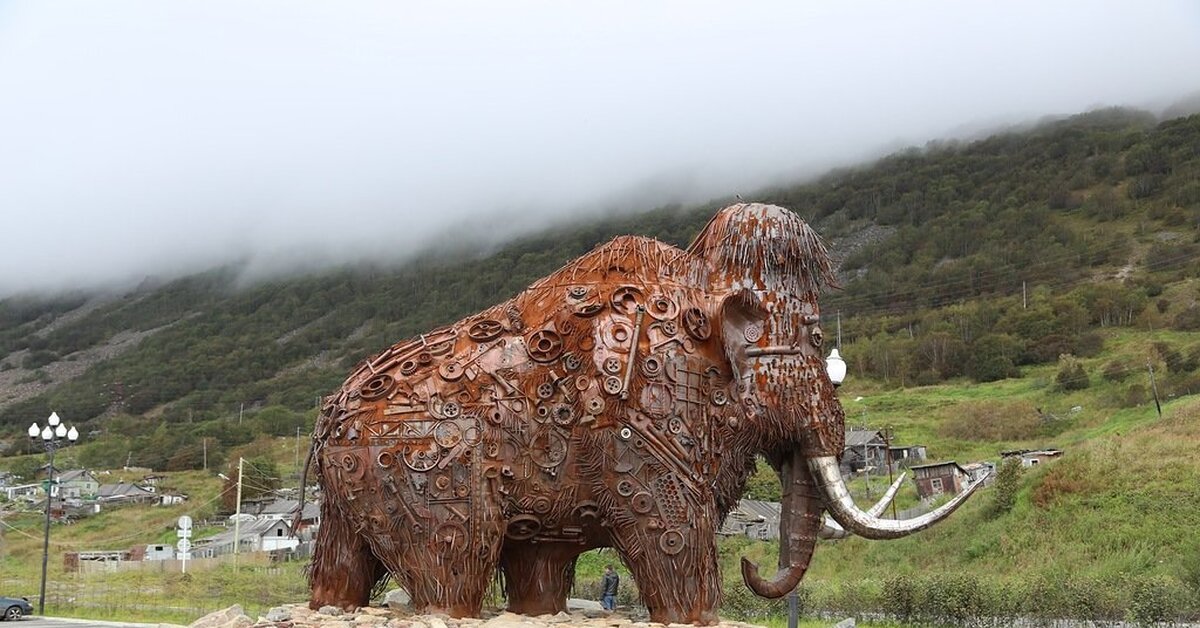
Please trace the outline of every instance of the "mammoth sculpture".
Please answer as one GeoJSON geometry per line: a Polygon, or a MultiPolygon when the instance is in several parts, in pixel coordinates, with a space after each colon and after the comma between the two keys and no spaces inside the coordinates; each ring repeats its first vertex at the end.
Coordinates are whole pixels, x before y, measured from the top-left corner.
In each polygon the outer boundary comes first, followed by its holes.
{"type": "Polygon", "coordinates": [[[978,486],[978,482],[932,513],[906,521],[887,520],[856,508],[837,470],[844,439],[844,414],[824,367],[817,295],[833,276],[826,248],[808,225],[786,209],[762,204],[737,204],[718,211],[686,251],[651,239],[625,236],[599,246],[502,304],[385,350],[363,362],[325,403],[314,433],[312,460],[325,496],[310,577],[312,606],[365,606],[376,586],[390,575],[410,593],[415,609],[475,617],[498,569],[509,610],[533,615],[563,611],[579,553],[596,548],[613,547],[631,571],[653,622],[714,624],[721,598],[715,531],[741,494],[757,454],[763,456],[780,476],[783,490],[779,571],[769,580],[743,558],[743,580],[758,595],[778,598],[797,586],[808,566],[826,511],[847,532],[874,539],[897,538],[924,528],[949,515],[978,486]]]}

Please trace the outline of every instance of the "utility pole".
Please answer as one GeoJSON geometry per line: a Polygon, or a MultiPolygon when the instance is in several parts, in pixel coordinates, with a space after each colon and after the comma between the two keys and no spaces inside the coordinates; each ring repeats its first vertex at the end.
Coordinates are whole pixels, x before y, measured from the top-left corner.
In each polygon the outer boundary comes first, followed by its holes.
{"type": "Polygon", "coordinates": [[[300,472],[298,456],[301,433],[301,427],[297,425],[296,432],[296,438],[294,450],[294,466],[297,476],[299,476],[300,472]]]}
{"type": "Polygon", "coordinates": [[[240,520],[242,496],[242,486],[244,463],[244,458],[239,457],[238,470],[238,477],[236,493],[235,520],[234,555],[234,562],[235,570],[237,570],[238,564],[237,558],[240,550],[240,520]]]}
{"type": "Polygon", "coordinates": [[[1026,281],[1022,281],[1022,297],[1023,309],[1027,309],[1027,300],[1026,281]]]}
{"type": "Polygon", "coordinates": [[[239,423],[238,421],[239,427],[242,423],[244,411],[244,403],[243,401],[240,405],[239,412],[239,423]]]}
{"type": "Polygon", "coordinates": [[[1158,416],[1160,420],[1162,417],[1162,413],[1160,401],[1155,379],[1152,362],[1148,359],[1147,364],[1149,372],[1149,377],[1158,416]]]}
{"type": "Polygon", "coordinates": [[[207,437],[202,437],[203,462],[203,467],[206,472],[207,469],[207,437]]]}
{"type": "MultiPolygon", "coordinates": [[[[863,449],[864,475],[867,496],[871,495],[869,459],[869,455],[868,442],[864,439],[863,449]]],[[[862,417],[864,431],[868,431],[867,414],[865,407],[864,406],[862,417]]]]}

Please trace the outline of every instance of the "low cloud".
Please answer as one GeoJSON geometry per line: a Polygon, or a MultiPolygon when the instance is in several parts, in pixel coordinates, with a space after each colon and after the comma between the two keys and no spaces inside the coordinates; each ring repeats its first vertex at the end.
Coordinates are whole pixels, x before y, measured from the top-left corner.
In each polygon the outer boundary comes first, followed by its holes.
{"type": "Polygon", "coordinates": [[[1162,108],[1200,86],[1194,70],[1200,55],[1200,6],[1186,0],[1139,5],[1088,1],[938,2],[582,3],[517,2],[439,3],[197,2],[49,3],[34,1],[0,4],[0,201],[4,246],[0,248],[0,294],[166,275],[247,257],[268,268],[294,258],[317,264],[404,256],[437,244],[449,228],[467,223],[498,240],[541,225],[616,210],[729,195],[877,155],[881,150],[987,127],[1112,104],[1162,108]]]}

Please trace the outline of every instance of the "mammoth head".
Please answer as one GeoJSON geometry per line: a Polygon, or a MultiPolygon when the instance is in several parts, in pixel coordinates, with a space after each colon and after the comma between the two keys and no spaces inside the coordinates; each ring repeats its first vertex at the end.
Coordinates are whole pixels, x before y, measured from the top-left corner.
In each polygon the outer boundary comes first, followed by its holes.
{"type": "Polygon", "coordinates": [[[692,278],[706,285],[719,301],[718,312],[724,350],[737,382],[747,424],[743,427],[780,476],[783,492],[780,526],[780,570],[771,582],[760,577],[756,566],[743,558],[743,576],[748,586],[762,597],[780,597],[796,586],[806,570],[821,527],[821,513],[826,510],[846,531],[873,539],[898,538],[925,528],[950,515],[981,483],[976,482],[939,509],[911,520],[900,521],[880,519],[881,506],[864,512],[854,505],[837,466],[844,446],[844,413],[825,368],[823,340],[817,296],[822,285],[834,284],[831,260],[822,241],[806,223],[785,208],[761,204],[737,204],[719,211],[689,247],[689,253],[703,260],[706,276],[692,278]]]}
{"type": "Polygon", "coordinates": [[[759,427],[767,447],[787,443],[800,444],[809,455],[839,455],[844,441],[844,415],[825,370],[818,298],[821,286],[833,283],[832,265],[827,250],[815,232],[794,213],[776,206],[757,204],[737,204],[719,211],[690,246],[689,252],[705,260],[708,272],[707,285],[720,300],[718,311],[725,351],[737,379],[749,420],[759,427]]]}

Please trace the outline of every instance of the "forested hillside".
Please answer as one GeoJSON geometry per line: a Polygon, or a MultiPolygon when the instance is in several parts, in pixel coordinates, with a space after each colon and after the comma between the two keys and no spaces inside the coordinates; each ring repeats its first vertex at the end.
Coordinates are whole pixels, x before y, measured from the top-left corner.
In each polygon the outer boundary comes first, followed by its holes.
{"type": "MultiPolygon", "coordinates": [[[[843,287],[825,296],[825,313],[841,312],[844,351],[855,376],[872,378],[885,387],[926,385],[953,380],[993,381],[1017,375],[1026,367],[1095,356],[1105,349],[1105,331],[1114,328],[1200,330],[1197,284],[1184,280],[1200,274],[1200,115],[1157,122],[1149,113],[1105,109],[974,142],[946,142],[893,155],[867,166],[831,173],[819,180],[745,196],[791,208],[820,229],[838,254],[843,287]]],[[[93,433],[79,453],[83,463],[112,467],[126,462],[168,470],[199,467],[201,439],[208,436],[210,460],[261,432],[284,435],[311,424],[315,400],[338,384],[353,363],[384,346],[492,304],[616,234],[635,233],[683,246],[727,198],[696,207],[670,207],[562,228],[514,241],[489,254],[439,252],[398,267],[354,264],[315,275],[241,284],[237,265],[165,282],[149,282],[126,293],[16,296],[0,302],[0,438],[11,433],[10,454],[26,448],[21,428],[52,409],[93,433]]],[[[1149,348],[1163,366],[1165,395],[1200,393],[1200,344],[1185,334],[1183,342],[1149,348]]],[[[1146,361],[1140,356],[1105,367],[1115,382],[1146,361]]]]}

